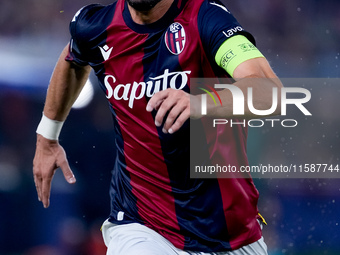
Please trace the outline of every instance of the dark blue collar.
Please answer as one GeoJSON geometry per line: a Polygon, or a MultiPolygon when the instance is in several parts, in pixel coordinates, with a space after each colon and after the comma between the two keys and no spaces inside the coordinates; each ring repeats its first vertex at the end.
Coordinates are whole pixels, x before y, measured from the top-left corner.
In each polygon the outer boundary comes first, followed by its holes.
{"type": "Polygon", "coordinates": [[[175,17],[177,17],[181,10],[183,5],[179,8],[178,5],[178,1],[180,0],[174,0],[173,4],[171,5],[169,9],[162,18],[161,18],[157,21],[153,23],[145,25],[141,25],[136,23],[133,21],[127,5],[127,1],[125,1],[125,3],[123,13],[123,17],[125,22],[127,26],[136,32],[139,33],[143,34],[148,33],[154,33],[162,30],[168,27],[173,21],[175,17]]]}

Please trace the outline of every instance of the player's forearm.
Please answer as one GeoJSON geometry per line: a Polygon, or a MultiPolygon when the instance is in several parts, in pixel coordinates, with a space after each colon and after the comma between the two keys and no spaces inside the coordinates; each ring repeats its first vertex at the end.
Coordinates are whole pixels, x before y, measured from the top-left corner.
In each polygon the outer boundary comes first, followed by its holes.
{"type": "Polygon", "coordinates": [[[220,88],[225,89],[217,91],[222,103],[215,103],[213,99],[209,96],[198,96],[200,102],[192,110],[192,115],[203,112],[203,107],[206,111],[206,115],[217,118],[257,118],[272,115],[278,115],[280,112],[280,103],[282,83],[272,70],[265,58],[255,58],[241,63],[233,72],[233,76],[236,81],[234,84],[220,84],[220,88]],[[254,113],[254,109],[259,110],[264,114],[264,110],[270,110],[275,109],[272,111],[266,111],[270,113],[266,115],[259,115],[254,113]],[[202,107],[202,111],[196,111],[198,107],[202,107]],[[253,109],[248,108],[253,107],[253,109]]]}
{"type": "Polygon", "coordinates": [[[53,73],[51,79],[47,93],[46,100],[44,108],[44,115],[50,119],[54,120],[63,121],[65,120],[74,102],[75,101],[87,80],[90,72],[90,66],[81,67],[64,60],[68,53],[68,47],[67,45],[61,54],[53,73]]]}

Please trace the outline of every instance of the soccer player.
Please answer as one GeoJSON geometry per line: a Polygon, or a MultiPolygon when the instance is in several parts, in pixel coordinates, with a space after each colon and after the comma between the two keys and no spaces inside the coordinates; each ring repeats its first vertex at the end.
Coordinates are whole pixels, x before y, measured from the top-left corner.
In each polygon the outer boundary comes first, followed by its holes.
{"type": "MultiPolygon", "coordinates": [[[[228,254],[268,254],[261,233],[261,218],[258,213],[257,203],[259,194],[250,178],[191,179],[189,171],[189,118],[204,122],[198,107],[190,107],[190,100],[193,105],[200,105],[202,96],[188,94],[199,89],[190,85],[190,77],[232,77],[239,88],[245,92],[249,85],[246,78],[277,78],[267,61],[254,45],[254,39],[237,21],[226,7],[220,1],[204,0],[119,0],[108,6],[95,4],[87,6],[77,12],[70,24],[71,40],[62,53],[51,78],[41,121],[37,129],[37,142],[33,173],[39,200],[48,208],[52,178],[56,169],[60,167],[68,183],[75,183],[75,178],[68,164],[65,152],[58,142],[58,137],[64,121],[88,77],[91,67],[95,71],[114,118],[117,153],[110,187],[111,205],[110,218],[103,224],[102,233],[110,255],[123,255],[228,254]]],[[[225,126],[206,137],[212,158],[218,158],[220,163],[240,166],[248,164],[246,153],[247,129],[241,126],[229,127],[225,126]]],[[[219,92],[224,107],[216,107],[211,99],[207,100],[208,114],[214,117],[232,117],[232,94],[225,89],[219,92]]],[[[271,79],[254,87],[254,95],[263,94],[281,84],[271,79]]],[[[268,109],[271,103],[270,98],[260,96],[255,101],[260,109],[268,109]]]]}

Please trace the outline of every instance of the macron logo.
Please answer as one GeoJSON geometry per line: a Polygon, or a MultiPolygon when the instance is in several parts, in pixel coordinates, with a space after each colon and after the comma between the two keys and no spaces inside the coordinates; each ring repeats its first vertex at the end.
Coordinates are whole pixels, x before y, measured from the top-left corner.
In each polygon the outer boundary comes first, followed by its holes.
{"type": "Polygon", "coordinates": [[[102,47],[99,46],[101,53],[105,61],[108,60],[111,54],[113,47],[109,48],[109,47],[110,46],[106,45],[102,47]]]}

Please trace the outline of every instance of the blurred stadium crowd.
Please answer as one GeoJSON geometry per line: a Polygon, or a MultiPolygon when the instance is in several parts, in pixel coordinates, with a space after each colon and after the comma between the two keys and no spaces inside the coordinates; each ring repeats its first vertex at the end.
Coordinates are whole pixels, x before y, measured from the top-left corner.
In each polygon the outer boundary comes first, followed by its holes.
{"type": "MultiPolygon", "coordinates": [[[[35,146],[35,130],[40,118],[49,79],[58,56],[69,39],[68,28],[69,21],[79,8],[93,2],[89,0],[25,0],[2,0],[0,4],[0,255],[99,255],[105,253],[100,231],[101,224],[109,214],[109,198],[108,191],[113,158],[115,154],[112,123],[104,95],[95,87],[95,97],[87,107],[72,111],[63,129],[60,140],[68,155],[69,162],[77,178],[77,184],[70,186],[64,182],[62,174],[58,171],[53,183],[50,209],[43,209],[36,196],[32,173],[32,163],[35,146]]],[[[296,78],[339,78],[340,52],[340,1],[294,0],[289,1],[271,0],[225,0],[224,2],[245,28],[255,36],[258,47],[268,59],[279,77],[296,78]]],[[[269,224],[264,228],[264,235],[269,247],[270,254],[340,254],[340,179],[313,179],[306,175],[306,179],[256,179],[255,182],[260,192],[259,208],[269,224]]],[[[312,87],[313,100],[310,106],[314,116],[302,120],[294,129],[274,128],[250,129],[249,146],[249,157],[252,164],[270,162],[277,165],[292,163],[317,163],[340,164],[339,115],[339,100],[340,90],[335,86],[329,86],[312,87]]],[[[96,0],[106,5],[112,2],[108,0],[96,0]]]]}

